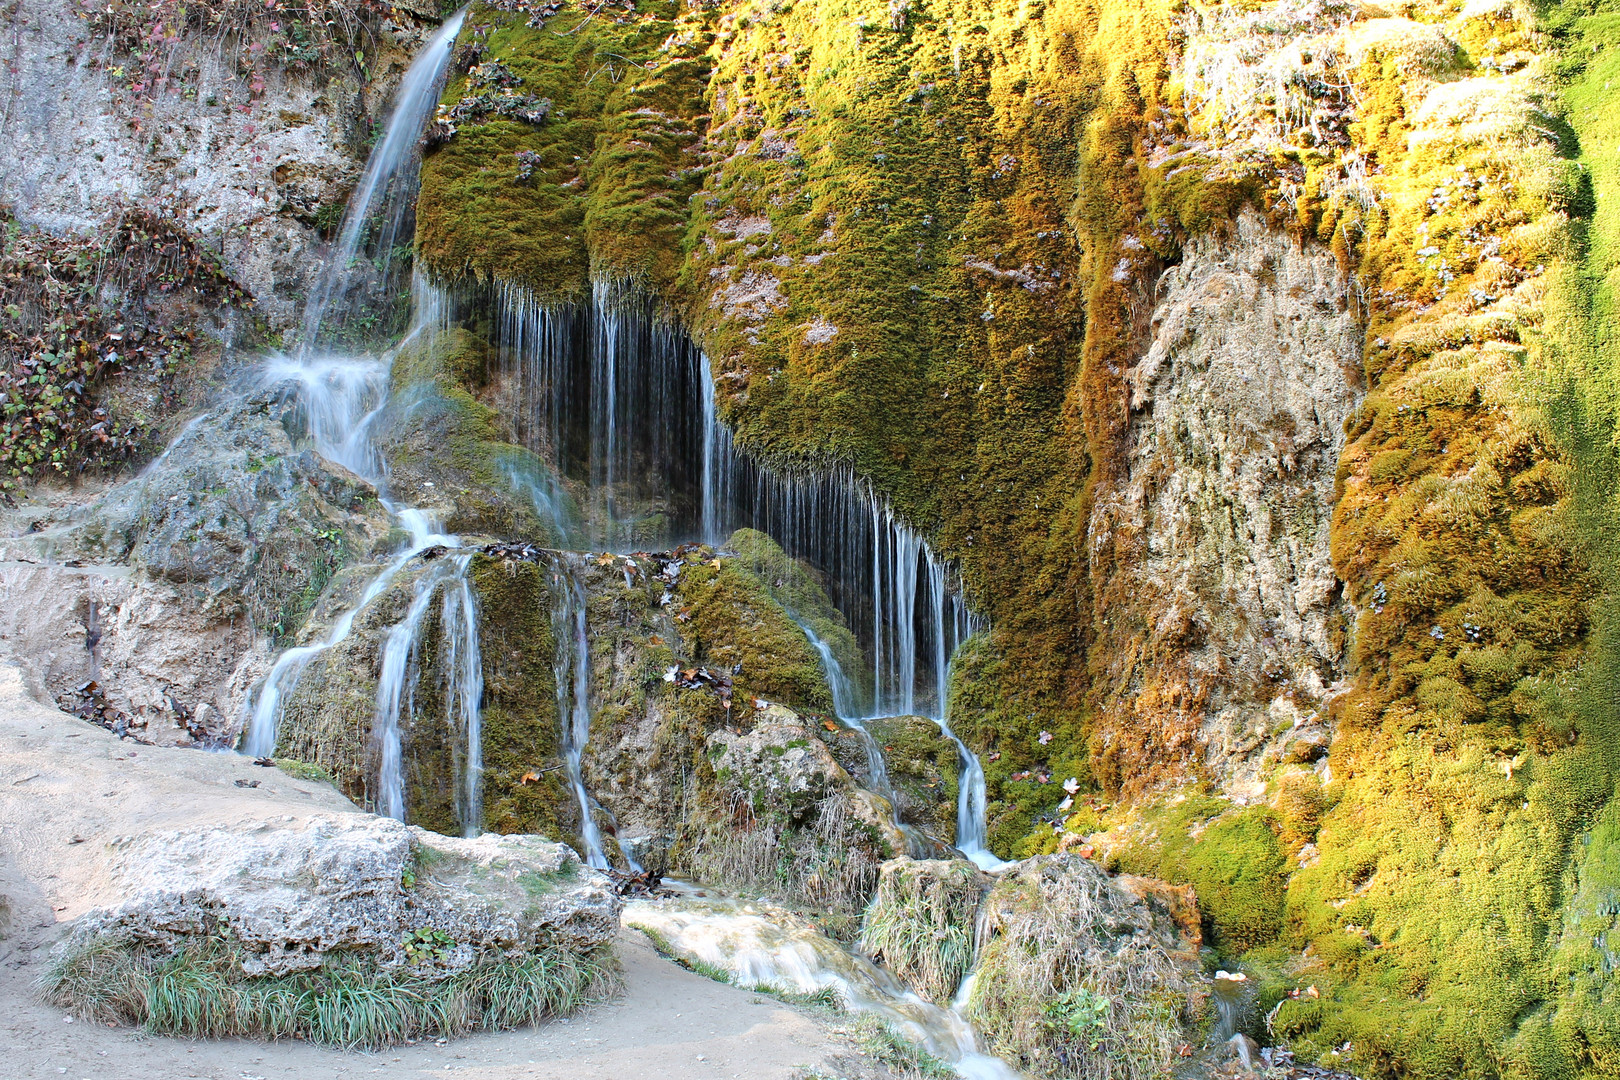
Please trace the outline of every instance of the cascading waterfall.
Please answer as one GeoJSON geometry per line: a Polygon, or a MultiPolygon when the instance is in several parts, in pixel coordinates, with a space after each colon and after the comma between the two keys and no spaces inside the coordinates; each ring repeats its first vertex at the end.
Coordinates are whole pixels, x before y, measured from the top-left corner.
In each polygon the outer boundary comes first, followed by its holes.
{"type": "Polygon", "coordinates": [[[854,688],[831,646],[818,635],[810,624],[795,615],[794,619],[818,654],[833,698],[835,715],[850,729],[856,732],[861,742],[868,769],[867,786],[889,802],[891,821],[908,839],[908,853],[915,857],[927,857],[927,844],[914,828],[902,820],[898,795],[888,774],[887,764],[877,740],[865,725],[865,718],[852,705],[854,688]]]}
{"type": "MultiPolygon", "coordinates": [[[[409,536],[320,642],[283,651],[257,691],[242,750],[258,758],[274,754],[281,711],[312,659],[347,639],[360,612],[382,593],[411,560],[430,548],[459,548],[459,538],[444,533],[426,512],[396,504],[387,498],[387,467],[375,443],[373,427],[387,400],[389,368],[399,348],[448,324],[449,300],[419,275],[412,276],[410,330],[383,358],[316,353],[317,344],[346,330],[376,295],[350,296],[366,284],[360,250],[369,243],[379,256],[371,270],[386,284],[394,244],[414,212],[420,133],[436,105],[453,42],[465,17],[465,8],[446,21],[414,60],[401,83],[385,133],[368,160],[361,182],[350,200],[340,236],[306,308],[302,346],[297,357],[273,356],[263,368],[267,384],[294,386],[309,436],[320,454],[376,485],[382,504],[409,536]]],[[[383,647],[374,732],[379,762],[377,809],[387,816],[403,819],[406,813],[400,717],[411,714],[420,633],[436,590],[444,589],[442,622],[449,652],[445,704],[465,748],[459,758],[456,810],[464,832],[475,836],[481,826],[481,717],[482,677],[477,630],[477,608],[467,576],[470,555],[458,554],[422,576],[405,618],[389,630],[383,647]]]]}
{"type": "Polygon", "coordinates": [[[832,990],[851,1012],[873,1013],[931,1053],[950,1063],[957,1075],[972,1080],[1016,1080],[1018,1074],[1001,1061],[984,1053],[970,1024],[964,1019],[961,1000],[944,1009],[903,988],[887,971],[809,928],[753,904],[701,895],[685,899],[633,902],[625,908],[624,923],[653,930],[682,956],[727,971],[738,986],[783,988],[807,994],[832,990]]]}
{"type": "Polygon", "coordinates": [[[389,629],[382,648],[373,736],[379,750],[377,813],[403,821],[407,810],[405,785],[402,720],[415,714],[415,690],[420,678],[422,632],[436,596],[441,598],[440,623],[443,639],[444,704],[459,745],[464,748],[457,771],[461,778],[455,794],[455,813],[465,835],[476,836],[481,831],[482,811],[481,787],[482,763],[480,702],[483,690],[482,661],[478,644],[476,602],[468,575],[472,555],[464,553],[446,557],[416,581],[413,599],[404,618],[389,629]]]}
{"type": "Polygon", "coordinates": [[[698,536],[701,515],[699,465],[703,438],[702,417],[695,407],[699,354],[675,325],[658,317],[652,305],[629,287],[597,281],[588,307],[543,304],[517,286],[498,286],[489,298],[495,308],[497,363],[515,398],[511,419],[517,439],[549,463],[555,475],[569,479],[585,516],[577,532],[582,546],[623,551],[661,546],[698,536]]]}
{"type": "Polygon", "coordinates": [[[719,546],[739,527],[758,529],[819,572],[831,599],[856,633],[871,662],[860,687],[847,683],[848,719],[920,714],[934,720],[958,748],[963,763],[956,846],[984,868],[1002,865],[985,847],[985,790],[980,762],[948,726],[947,710],[949,658],[976,626],[942,562],[922,538],[848,470],[792,473],[765,467],[738,450],[716,411],[716,389],[706,359],[674,323],[661,317],[653,302],[626,284],[597,279],[588,306],[544,304],[524,289],[508,285],[492,289],[499,362],[516,398],[513,421],[518,437],[582,493],[591,543],[617,549],[665,547],[693,538],[719,546]]]}
{"type": "Polygon", "coordinates": [[[556,651],[553,664],[564,761],[580,815],[580,835],[588,865],[605,870],[610,866],[594,816],[594,804],[584,785],[582,759],[590,728],[589,676],[590,663],[585,589],[563,556],[559,556],[553,568],[554,605],[552,615],[556,651]]]}
{"type": "Polygon", "coordinates": [[[425,125],[436,109],[452,46],[468,11],[464,7],[446,20],[416,56],[397,89],[390,118],[348,202],[339,237],[310,296],[304,312],[302,351],[307,354],[329,329],[342,334],[353,317],[362,316],[388,302],[379,295],[390,287],[396,242],[414,229],[415,198],[419,182],[419,144],[425,125]],[[366,247],[376,253],[373,265],[364,265],[360,255],[366,247]],[[335,307],[337,317],[332,328],[327,325],[335,307]]]}
{"type": "Polygon", "coordinates": [[[483,811],[482,798],[483,757],[482,732],[483,663],[478,636],[478,609],[476,595],[469,573],[471,554],[455,555],[453,581],[444,590],[441,623],[446,649],[444,694],[446,708],[452,710],[455,731],[463,748],[457,771],[461,778],[456,795],[456,813],[465,836],[477,836],[482,830],[483,811]]]}

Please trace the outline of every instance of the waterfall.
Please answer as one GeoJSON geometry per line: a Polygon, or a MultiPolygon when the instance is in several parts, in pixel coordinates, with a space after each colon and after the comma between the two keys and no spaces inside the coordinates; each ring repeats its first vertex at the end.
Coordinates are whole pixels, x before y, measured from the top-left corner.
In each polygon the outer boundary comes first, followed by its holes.
{"type": "Polygon", "coordinates": [[[660,317],[650,302],[629,287],[598,280],[587,306],[543,304],[524,289],[508,286],[494,288],[496,365],[514,397],[511,421],[517,438],[578,492],[584,519],[578,530],[584,547],[624,551],[662,546],[698,536],[700,525],[699,463],[703,434],[702,417],[696,406],[700,354],[673,323],[660,317]]]}
{"type": "Polygon", "coordinates": [[[626,927],[653,931],[681,957],[729,973],[736,985],[747,988],[769,987],[813,995],[831,990],[850,1013],[874,1013],[904,1036],[950,1064],[955,1074],[968,1080],[1015,1080],[1020,1074],[982,1050],[975,1031],[963,1015],[962,994],[950,1009],[935,1005],[900,985],[891,974],[863,956],[854,954],[802,922],[760,905],[698,894],[692,897],[658,900],[633,900],[626,905],[621,921],[626,927]]]}
{"type": "MultiPolygon", "coordinates": [[[[444,23],[414,60],[398,89],[383,138],[374,149],[348,205],[340,235],[306,307],[301,347],[296,358],[273,354],[263,366],[262,385],[293,387],[305,428],[318,453],[376,486],[381,503],[408,536],[320,642],[282,651],[254,697],[241,749],[256,757],[270,757],[275,751],[281,712],[311,660],[349,638],[358,614],[382,593],[414,558],[431,548],[458,548],[459,538],[444,533],[426,512],[390,501],[387,490],[387,466],[374,440],[374,426],[386,403],[390,367],[400,347],[449,325],[450,307],[447,297],[414,271],[411,280],[411,322],[403,338],[380,357],[316,352],[324,331],[335,328],[341,338],[368,327],[378,297],[363,290],[369,280],[387,285],[394,244],[414,212],[420,135],[437,102],[453,43],[466,14],[463,8],[444,23]],[[360,255],[367,244],[380,255],[368,280],[360,255]]],[[[445,706],[464,748],[458,756],[456,814],[465,834],[477,835],[482,821],[481,671],[476,604],[467,574],[471,556],[462,552],[429,570],[416,582],[415,594],[403,620],[389,629],[383,644],[373,733],[379,764],[377,809],[402,821],[406,814],[401,718],[412,714],[421,631],[434,595],[443,588],[442,624],[447,648],[445,706]]]]}
{"type": "Polygon", "coordinates": [[[397,89],[384,134],[370,154],[360,180],[348,202],[339,237],[305,306],[302,339],[304,353],[315,347],[334,304],[338,307],[338,330],[345,330],[351,316],[362,314],[365,306],[378,306],[381,289],[387,289],[396,243],[414,229],[415,198],[419,179],[418,143],[437,105],[444,75],[450,62],[451,48],[468,10],[464,7],[446,20],[417,55],[397,89]],[[378,253],[369,275],[360,263],[363,246],[378,253]],[[346,295],[369,282],[382,287],[356,299],[346,295]]]}
{"type": "Polygon", "coordinates": [[[461,554],[454,557],[455,570],[452,584],[445,589],[441,622],[446,650],[444,695],[446,707],[454,719],[453,731],[458,735],[463,749],[458,770],[461,780],[456,796],[456,812],[464,836],[473,837],[482,833],[483,810],[482,795],[483,759],[481,706],[484,686],[482,660],[478,636],[478,614],[476,596],[469,574],[471,554],[461,554]]]}
{"type": "Polygon", "coordinates": [[[983,867],[1001,865],[985,847],[985,797],[982,767],[949,726],[946,711],[950,657],[976,626],[945,564],[919,534],[847,468],[789,471],[764,466],[736,447],[730,431],[717,415],[715,386],[707,360],[653,302],[627,284],[598,278],[587,304],[546,304],[521,287],[505,285],[490,289],[499,368],[516,402],[512,422],[518,438],[550,464],[586,507],[585,537],[591,545],[629,552],[697,540],[720,546],[737,528],[756,528],[818,571],[832,601],[849,623],[870,659],[869,669],[845,680],[847,719],[916,714],[933,719],[958,748],[962,761],[957,846],[983,867]],[[863,714],[853,703],[858,694],[871,708],[863,714]]]}
{"type": "MultiPolygon", "coordinates": [[[[553,600],[552,622],[555,641],[554,672],[564,762],[580,814],[580,835],[588,865],[605,870],[610,866],[594,816],[595,805],[584,784],[582,761],[590,730],[590,661],[585,587],[565,556],[559,554],[553,566],[553,600]]],[[[632,869],[641,868],[626,856],[632,869]]]]}
{"type": "Polygon", "coordinates": [[[901,819],[898,795],[888,774],[887,764],[877,740],[865,725],[864,718],[853,706],[854,688],[830,645],[824,641],[806,621],[793,614],[794,619],[818,654],[834,701],[834,713],[847,727],[857,733],[862,745],[868,768],[868,786],[889,802],[893,824],[906,836],[913,856],[921,858],[926,846],[915,834],[915,830],[901,819]]]}
{"type": "Polygon", "coordinates": [[[409,698],[413,698],[418,666],[417,655],[422,626],[438,587],[449,575],[444,571],[448,563],[442,563],[417,580],[413,599],[404,618],[390,629],[383,643],[377,689],[373,739],[377,744],[379,761],[376,812],[403,821],[406,813],[401,716],[411,714],[409,698]]]}
{"type": "Polygon", "coordinates": [[[402,720],[415,715],[415,691],[420,675],[420,648],[425,622],[436,596],[441,596],[443,703],[461,750],[455,799],[455,814],[465,836],[477,836],[482,830],[482,792],[481,701],[483,690],[482,661],[478,644],[476,602],[468,574],[472,554],[464,553],[446,557],[416,581],[413,599],[404,618],[389,629],[382,648],[373,733],[378,759],[377,813],[403,821],[408,808],[405,787],[402,720]]]}

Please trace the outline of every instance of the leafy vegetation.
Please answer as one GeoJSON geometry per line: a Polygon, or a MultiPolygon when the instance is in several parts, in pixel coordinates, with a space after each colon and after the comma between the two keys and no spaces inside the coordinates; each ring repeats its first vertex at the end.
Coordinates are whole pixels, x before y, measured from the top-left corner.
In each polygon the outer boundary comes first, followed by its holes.
{"type": "Polygon", "coordinates": [[[176,406],[174,376],[190,363],[198,345],[192,315],[203,306],[251,303],[220,267],[172,218],[130,207],[96,234],[61,237],[23,226],[0,211],[0,496],[16,489],[19,483],[116,465],[144,448],[149,424],[176,406]],[[132,395],[122,410],[107,399],[110,388],[139,382],[143,406],[132,395]]]}

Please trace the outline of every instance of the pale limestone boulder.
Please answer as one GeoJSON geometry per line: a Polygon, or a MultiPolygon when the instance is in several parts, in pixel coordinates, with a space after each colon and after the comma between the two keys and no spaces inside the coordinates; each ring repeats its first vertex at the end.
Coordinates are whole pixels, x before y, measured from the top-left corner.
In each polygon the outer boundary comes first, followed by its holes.
{"type": "Polygon", "coordinates": [[[156,833],[116,840],[109,874],[113,887],[127,897],[119,904],[89,911],[77,921],[65,948],[100,940],[169,950],[203,937],[227,937],[241,946],[248,975],[276,975],[317,968],[336,954],[362,955],[388,966],[411,965],[454,971],[493,955],[515,955],[558,947],[587,951],[606,942],[616,932],[621,902],[606,876],[583,865],[572,849],[536,836],[487,834],[473,839],[444,837],[385,818],[333,814],[156,833]],[[407,937],[418,931],[436,931],[455,944],[434,950],[431,958],[406,953],[407,937]]]}

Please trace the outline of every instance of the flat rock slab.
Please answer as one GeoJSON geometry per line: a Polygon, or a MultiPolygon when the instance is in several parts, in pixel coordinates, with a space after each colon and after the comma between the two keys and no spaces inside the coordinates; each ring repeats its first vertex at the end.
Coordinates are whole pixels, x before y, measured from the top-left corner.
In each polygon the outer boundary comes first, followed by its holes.
{"type": "Polygon", "coordinates": [[[332,949],[368,951],[384,962],[405,962],[403,939],[416,929],[437,931],[457,944],[433,959],[452,968],[469,962],[479,949],[524,950],[552,940],[589,948],[617,933],[618,900],[605,876],[580,864],[572,849],[532,836],[445,837],[361,812],[327,784],[299,780],[234,754],[135,744],[28,698],[18,668],[0,662],[0,856],[9,895],[22,906],[45,906],[80,939],[98,934],[165,945],[225,923],[258,965],[255,974],[314,968],[332,949]]]}

